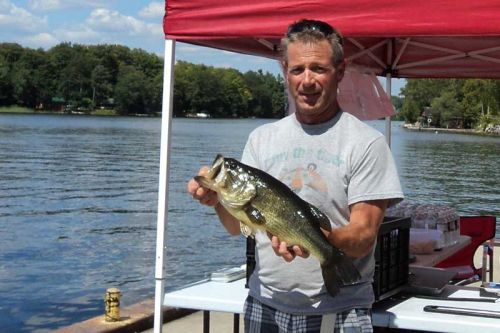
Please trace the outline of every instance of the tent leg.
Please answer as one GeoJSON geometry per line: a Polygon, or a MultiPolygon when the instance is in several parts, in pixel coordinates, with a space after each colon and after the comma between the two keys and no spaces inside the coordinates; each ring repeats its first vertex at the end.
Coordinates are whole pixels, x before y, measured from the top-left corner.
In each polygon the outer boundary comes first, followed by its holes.
{"type": "MultiPolygon", "coordinates": [[[[391,117],[389,116],[385,118],[385,134],[388,145],[391,146],[391,117]]],[[[387,74],[386,79],[386,92],[390,99],[391,97],[391,89],[392,91],[391,84],[391,74],[387,74]]]]}
{"type": "Polygon", "coordinates": [[[161,131],[160,163],[159,172],[158,206],[157,219],[156,259],[155,276],[155,294],[154,317],[154,333],[162,333],[163,323],[163,308],[165,280],[164,260],[165,250],[165,236],[167,224],[168,206],[169,163],[170,159],[171,128],[173,109],[173,91],[174,75],[175,47],[175,41],[166,39],[165,42],[164,76],[163,87],[162,110],[161,131]]]}
{"type": "MultiPolygon", "coordinates": [[[[391,144],[391,117],[386,117],[385,120],[385,125],[386,139],[389,146],[390,148],[391,144]]],[[[392,75],[390,71],[388,71],[386,77],[386,93],[392,103],[392,91],[391,83],[392,75]]],[[[391,64],[391,69],[392,67],[393,43],[390,40],[387,46],[387,55],[386,62],[387,64],[391,64]]]]}

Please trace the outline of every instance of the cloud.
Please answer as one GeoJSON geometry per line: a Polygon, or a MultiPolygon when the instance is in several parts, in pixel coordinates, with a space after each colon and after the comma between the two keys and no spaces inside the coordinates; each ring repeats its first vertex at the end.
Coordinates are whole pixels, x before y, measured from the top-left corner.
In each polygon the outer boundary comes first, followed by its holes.
{"type": "Polygon", "coordinates": [[[103,8],[99,8],[92,11],[89,18],[86,21],[89,27],[97,31],[112,33],[117,33],[134,36],[141,35],[158,34],[162,31],[160,23],[156,24],[147,23],[130,16],[123,15],[116,11],[110,10],[103,8]]]}
{"type": "MultiPolygon", "coordinates": [[[[121,44],[161,53],[164,38],[161,17],[163,13],[163,2],[152,0],[141,10],[135,9],[132,14],[126,14],[110,7],[116,6],[119,0],[27,0],[18,2],[11,0],[0,0],[0,42],[15,42],[28,47],[41,48],[49,48],[61,42],[69,42],[83,44],[121,44]],[[80,20],[82,14],[87,16],[80,20]]],[[[117,6],[124,10],[132,8],[128,6],[117,6]]]]}
{"type": "Polygon", "coordinates": [[[178,47],[177,47],[180,52],[187,53],[197,53],[201,51],[199,46],[190,45],[178,43],[178,47]]]}
{"type": "Polygon", "coordinates": [[[56,37],[49,33],[38,33],[38,34],[30,36],[23,37],[22,40],[22,44],[29,47],[35,48],[39,48],[39,47],[47,49],[60,43],[59,39],[56,38],[56,37]]]}
{"type": "Polygon", "coordinates": [[[102,42],[102,37],[100,33],[88,27],[80,25],[76,26],[66,29],[56,29],[55,33],[59,40],[64,41],[75,43],[88,44],[93,43],[102,42]]]}
{"type": "Polygon", "coordinates": [[[47,27],[47,17],[40,17],[33,14],[25,9],[12,4],[7,0],[0,0],[0,40],[5,39],[4,35],[16,34],[18,33],[35,32],[43,30],[47,27]]]}
{"type": "Polygon", "coordinates": [[[62,8],[62,4],[60,0],[30,0],[28,4],[31,9],[39,11],[44,11],[57,10],[62,8]]]}
{"type": "Polygon", "coordinates": [[[65,9],[69,8],[88,7],[92,8],[97,7],[106,7],[106,2],[112,2],[114,1],[94,0],[29,0],[28,4],[29,8],[39,11],[53,11],[65,9]]]}
{"type": "Polygon", "coordinates": [[[164,16],[165,6],[164,2],[151,2],[150,4],[145,7],[139,12],[139,16],[144,18],[147,19],[160,19],[164,16]]]}

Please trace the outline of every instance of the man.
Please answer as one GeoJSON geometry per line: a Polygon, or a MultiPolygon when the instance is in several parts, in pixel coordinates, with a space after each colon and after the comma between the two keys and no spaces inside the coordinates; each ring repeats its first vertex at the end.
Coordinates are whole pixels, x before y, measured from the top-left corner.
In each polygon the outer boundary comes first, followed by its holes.
{"type": "MultiPolygon", "coordinates": [[[[289,91],[294,100],[296,112],[274,123],[264,125],[251,132],[243,153],[242,162],[264,170],[284,182],[301,197],[323,211],[331,219],[332,231],[324,231],[330,243],[352,258],[362,277],[358,284],[343,287],[335,297],[330,296],[325,289],[318,261],[296,245],[291,247],[274,236],[261,232],[256,235],[256,268],[249,281],[249,296],[245,305],[245,332],[322,332],[330,325],[329,332],[372,332],[370,309],[374,299],[372,285],[374,266],[373,254],[379,227],[387,207],[401,200],[403,196],[394,162],[383,135],[341,110],[337,101],[337,88],[344,74],[345,66],[341,36],[335,29],[322,21],[302,20],[291,25],[282,41],[282,62],[289,91]]],[[[193,179],[188,184],[188,191],[203,204],[214,207],[224,227],[234,236],[240,233],[239,222],[226,211],[219,202],[215,193],[203,187],[193,179]]],[[[200,175],[206,174],[208,167],[200,169],[200,175]]]]}

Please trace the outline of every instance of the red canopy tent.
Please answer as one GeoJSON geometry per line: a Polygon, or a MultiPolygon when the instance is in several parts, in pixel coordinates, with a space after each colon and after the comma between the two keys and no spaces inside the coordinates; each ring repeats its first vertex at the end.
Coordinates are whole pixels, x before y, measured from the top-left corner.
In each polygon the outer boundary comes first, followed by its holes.
{"type": "Polygon", "coordinates": [[[340,30],[346,39],[345,52],[350,62],[371,69],[378,75],[390,74],[394,77],[408,78],[429,77],[498,78],[500,74],[500,0],[469,1],[461,0],[436,0],[423,3],[405,0],[367,0],[363,1],[341,0],[315,0],[307,1],[289,0],[267,1],[258,0],[252,1],[190,0],[179,1],[169,0],[166,4],[164,28],[166,38],[189,43],[277,59],[279,42],[289,23],[302,18],[312,18],[326,21],[340,30]]]}
{"type": "Polygon", "coordinates": [[[463,0],[437,0],[422,2],[411,0],[258,0],[251,1],[189,0],[168,0],[163,24],[166,39],[165,46],[165,64],[159,189],[156,270],[155,332],[161,332],[163,295],[165,278],[163,262],[165,245],[164,240],[167,217],[168,177],[170,146],[170,128],[172,115],[173,67],[175,56],[175,41],[183,42],[242,53],[277,59],[279,55],[279,40],[291,22],[304,18],[323,20],[338,28],[345,37],[345,53],[349,65],[370,73],[387,77],[387,89],[390,95],[390,81],[392,77],[407,78],[500,78],[500,0],[467,1],[463,0]]]}

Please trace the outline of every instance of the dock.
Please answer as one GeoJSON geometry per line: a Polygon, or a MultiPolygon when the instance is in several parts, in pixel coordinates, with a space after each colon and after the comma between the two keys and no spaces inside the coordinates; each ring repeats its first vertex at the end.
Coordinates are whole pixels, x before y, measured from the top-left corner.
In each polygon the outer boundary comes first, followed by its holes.
{"type": "MultiPolygon", "coordinates": [[[[122,309],[120,313],[122,320],[118,322],[105,322],[103,315],[56,330],[55,333],[153,333],[154,305],[154,299],[150,299],[143,301],[122,309]]],[[[164,307],[164,321],[163,332],[171,333],[192,332],[203,332],[203,312],[186,309],[181,309],[164,307]]],[[[233,314],[221,312],[210,312],[210,326],[212,332],[223,333],[229,333],[233,332],[233,314]]],[[[500,240],[496,240],[494,248],[493,281],[500,282],[500,240]]],[[[481,247],[476,251],[474,260],[476,267],[481,266],[482,260],[482,249],[481,247]]],[[[244,332],[243,325],[243,316],[240,316],[240,332],[244,332]]],[[[476,282],[469,285],[478,287],[481,282],[476,282]]]]}

